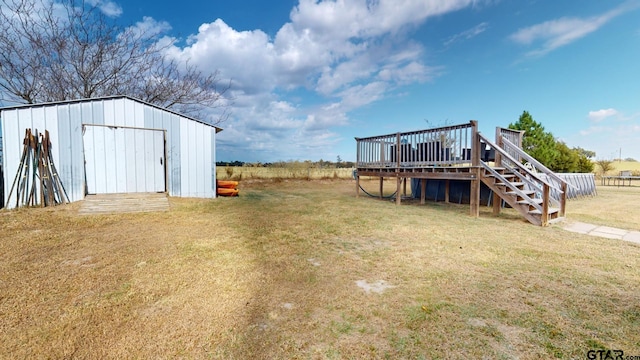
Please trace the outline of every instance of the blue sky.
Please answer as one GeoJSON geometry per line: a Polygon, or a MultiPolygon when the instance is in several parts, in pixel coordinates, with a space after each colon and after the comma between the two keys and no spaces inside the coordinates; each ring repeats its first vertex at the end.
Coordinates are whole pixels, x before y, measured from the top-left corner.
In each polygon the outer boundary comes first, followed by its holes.
{"type": "Polygon", "coordinates": [[[232,79],[233,111],[218,138],[218,161],[269,162],[283,160],[355,160],[355,138],[478,120],[482,133],[493,135],[496,126],[509,126],[527,109],[538,122],[567,144],[595,151],[598,159],[611,159],[618,156],[640,158],[640,1],[558,0],[309,0],[291,1],[238,0],[234,1],[195,0],[180,2],[161,0],[91,0],[123,23],[159,27],[172,44],[169,55],[196,65],[203,71],[219,70],[222,79],[232,79]]]}

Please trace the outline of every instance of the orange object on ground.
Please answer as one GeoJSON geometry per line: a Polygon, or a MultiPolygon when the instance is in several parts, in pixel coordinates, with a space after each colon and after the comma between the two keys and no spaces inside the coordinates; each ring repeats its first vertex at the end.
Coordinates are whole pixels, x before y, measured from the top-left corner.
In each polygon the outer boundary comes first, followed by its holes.
{"type": "Polygon", "coordinates": [[[238,189],[222,188],[218,188],[217,191],[217,195],[224,196],[238,196],[239,191],[238,189]]]}
{"type": "Polygon", "coordinates": [[[238,181],[222,180],[217,180],[217,188],[223,188],[234,189],[238,186],[239,182],[238,181]]]}

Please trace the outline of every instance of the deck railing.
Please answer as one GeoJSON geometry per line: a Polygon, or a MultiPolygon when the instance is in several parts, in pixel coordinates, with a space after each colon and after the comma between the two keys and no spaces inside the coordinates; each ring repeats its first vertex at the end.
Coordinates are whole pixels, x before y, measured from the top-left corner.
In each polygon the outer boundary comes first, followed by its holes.
{"type": "MultiPolygon", "coordinates": [[[[496,135],[495,137],[497,145],[505,150],[511,157],[515,159],[519,162],[522,160],[519,152],[512,148],[505,148],[503,140],[504,139],[515,145],[518,149],[522,149],[523,141],[523,136],[525,131],[509,129],[508,128],[496,127],[496,135]]],[[[496,153],[495,159],[495,163],[499,164],[503,161],[507,162],[510,166],[516,166],[508,160],[501,157],[500,153],[496,153]]]]}
{"type": "Polygon", "coordinates": [[[357,168],[410,167],[450,166],[464,164],[471,164],[474,145],[474,134],[477,130],[477,122],[471,120],[469,123],[424,130],[384,135],[362,138],[356,138],[357,144],[357,168]]]}

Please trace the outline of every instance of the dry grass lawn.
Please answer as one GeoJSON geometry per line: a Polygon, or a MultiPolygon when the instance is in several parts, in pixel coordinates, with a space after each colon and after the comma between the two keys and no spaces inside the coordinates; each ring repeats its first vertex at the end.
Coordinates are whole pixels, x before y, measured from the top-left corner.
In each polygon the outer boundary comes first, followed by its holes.
{"type": "MultiPolygon", "coordinates": [[[[621,171],[629,170],[632,171],[640,171],[640,161],[614,161],[612,164],[614,168],[614,170],[610,172],[611,175],[616,174],[616,175],[621,171]]],[[[595,171],[598,171],[599,169],[597,165],[595,171]]]]}
{"type": "MultiPolygon", "coordinates": [[[[32,209],[0,212],[0,358],[73,358],[340,359],[344,358],[505,359],[585,358],[589,349],[623,349],[626,355],[640,354],[640,245],[566,232],[558,226],[543,228],[532,226],[506,210],[498,219],[485,207],[479,219],[468,217],[468,206],[406,201],[400,206],[363,196],[356,199],[354,180],[320,181],[240,182],[241,197],[210,200],[170,198],[171,211],[161,213],[78,216],[78,203],[52,209],[32,209]]],[[[601,189],[598,197],[569,202],[569,217],[576,210],[578,220],[607,222],[611,218],[621,225],[637,228],[637,221],[625,220],[625,214],[638,214],[639,187],[623,193],[601,189]]]]}

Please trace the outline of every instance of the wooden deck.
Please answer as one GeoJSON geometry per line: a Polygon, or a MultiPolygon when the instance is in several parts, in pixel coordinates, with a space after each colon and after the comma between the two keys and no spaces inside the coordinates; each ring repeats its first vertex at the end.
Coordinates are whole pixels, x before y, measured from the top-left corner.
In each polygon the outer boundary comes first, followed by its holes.
{"type": "Polygon", "coordinates": [[[356,196],[360,195],[360,176],[378,177],[380,181],[380,198],[382,198],[384,178],[396,178],[397,185],[395,201],[400,206],[402,194],[406,194],[407,179],[412,178],[420,179],[421,195],[420,203],[425,204],[426,180],[445,180],[445,201],[448,201],[449,180],[468,180],[470,184],[470,216],[479,216],[480,184],[484,183],[492,190],[493,213],[498,215],[503,198],[511,207],[517,208],[528,221],[537,225],[547,226],[551,221],[564,218],[567,183],[522,150],[521,146],[524,132],[496,127],[495,142],[479,132],[477,120],[468,123],[431,129],[361,138],[356,138],[357,145],[356,196]],[[557,200],[550,195],[552,191],[558,196],[557,200]],[[531,169],[524,165],[525,160],[531,169]],[[546,180],[540,174],[546,174],[546,180]]]}
{"type": "Polygon", "coordinates": [[[124,213],[150,212],[165,211],[169,211],[169,201],[166,193],[124,193],[122,194],[109,194],[87,195],[83,201],[78,212],[81,215],[101,214],[124,213]]]}

